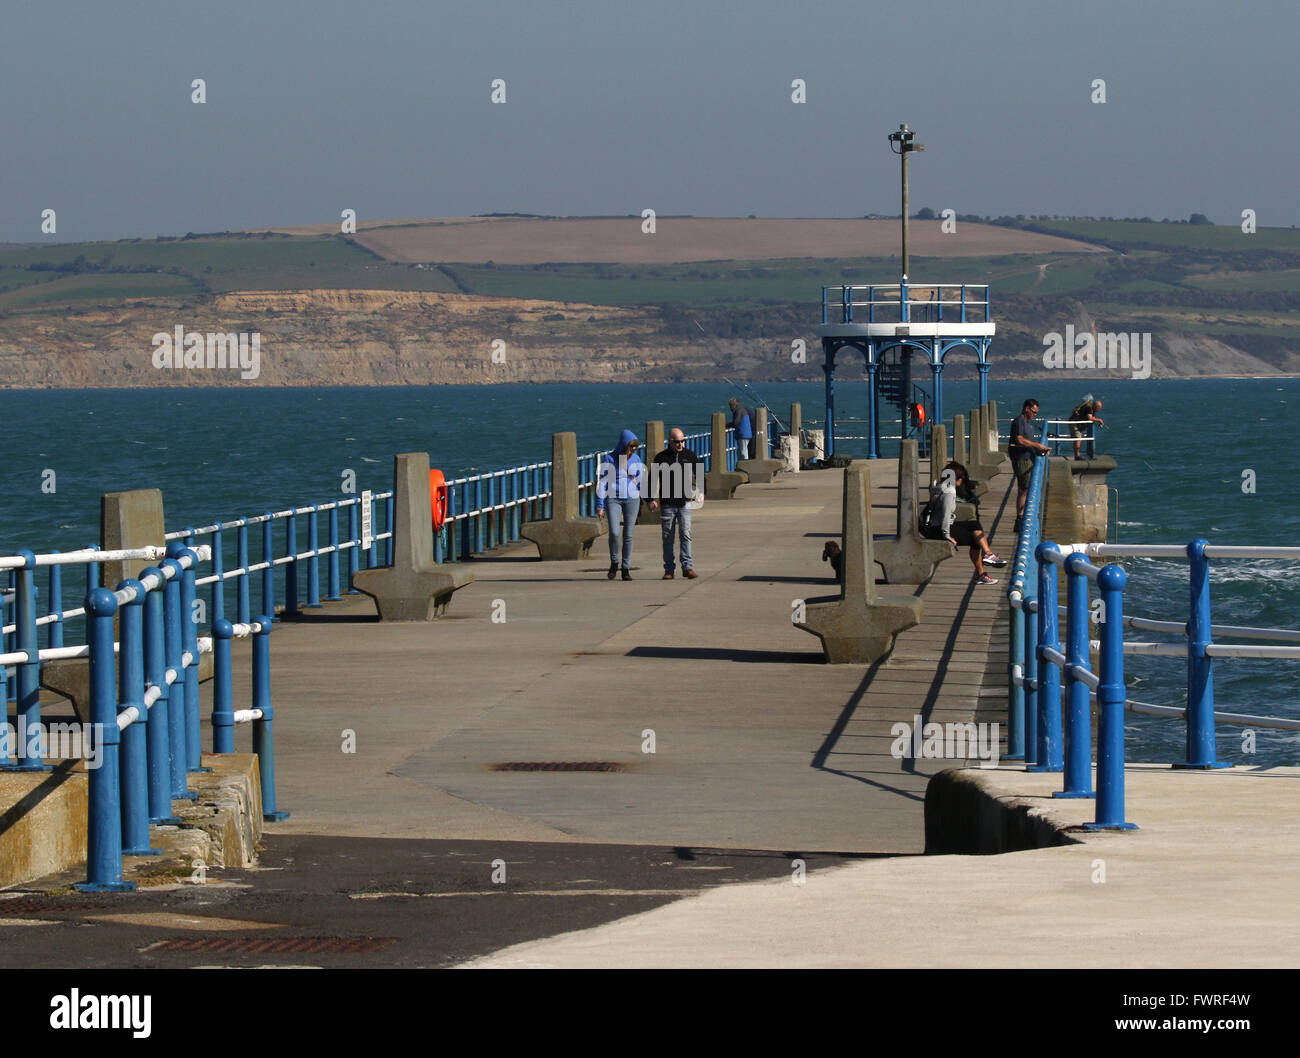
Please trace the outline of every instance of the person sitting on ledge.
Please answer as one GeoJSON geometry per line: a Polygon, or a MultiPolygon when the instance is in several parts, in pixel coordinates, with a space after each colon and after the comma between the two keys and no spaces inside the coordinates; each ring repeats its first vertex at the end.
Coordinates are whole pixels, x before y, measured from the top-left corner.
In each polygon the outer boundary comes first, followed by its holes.
{"type": "Polygon", "coordinates": [[[997,584],[997,580],[984,571],[984,564],[997,569],[1008,565],[992,549],[978,517],[959,522],[955,522],[955,507],[959,498],[966,502],[975,502],[967,470],[962,464],[952,461],[945,465],[941,479],[931,485],[931,509],[938,512],[922,530],[922,535],[934,539],[947,539],[955,546],[967,546],[975,570],[976,584],[997,584]]]}

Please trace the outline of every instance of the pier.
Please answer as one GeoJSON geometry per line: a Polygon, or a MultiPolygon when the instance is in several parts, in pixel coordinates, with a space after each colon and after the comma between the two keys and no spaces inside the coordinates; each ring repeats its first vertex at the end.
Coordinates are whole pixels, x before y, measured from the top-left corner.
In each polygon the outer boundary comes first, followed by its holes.
{"type": "MultiPolygon", "coordinates": [[[[658,526],[639,526],[631,582],[606,580],[603,536],[584,557],[543,562],[506,511],[493,513],[496,547],[459,558],[474,569],[436,620],[381,621],[374,602],[301,559],[303,606],[278,608],[269,664],[280,814],[261,825],[262,858],[215,869],[203,884],[144,885],[134,893],[59,894],[86,871],[76,866],[12,887],[0,920],[11,965],[193,965],[195,946],[236,931],[250,956],[225,955],[234,965],[306,944],[314,965],[446,965],[471,959],[481,966],[916,966],[1291,965],[1300,912],[1292,881],[1300,856],[1289,805],[1300,770],[1125,768],[1129,814],[1142,829],[1086,834],[1097,801],[1058,798],[1063,776],[1010,759],[1006,725],[993,746],[972,737],[961,754],[916,734],[1008,723],[1011,567],[996,585],[975,585],[964,552],[936,564],[925,583],[906,587],[925,611],[919,623],[897,632],[889,655],[869,664],[826,664],[821,646],[796,621],[801,603],[839,590],[822,545],[843,533],[846,476],[859,469],[792,472],[738,486],[733,500],[706,503],[695,519],[696,580],[662,581],[658,526]],[[85,947],[63,948],[77,922],[100,923],[85,947]],[[315,578],[332,582],[323,600],[315,578]]],[[[247,728],[234,728],[234,753],[206,754],[187,782],[211,803],[246,795],[248,818],[258,822],[256,769],[231,777],[254,746],[247,728]]],[[[981,502],[996,549],[1010,555],[1016,485],[981,433],[971,437],[972,461],[996,467],[981,502]]],[[[907,528],[898,508],[898,460],[870,460],[870,526],[879,544],[907,528]]],[[[33,816],[31,790],[76,788],[77,776],[1,773],[14,820],[33,816]]],[[[223,693],[248,686],[258,654],[234,642],[223,693]]],[[[403,547],[391,497],[384,523],[371,528],[379,552],[403,547]]],[[[150,879],[149,857],[125,856],[127,878],[150,879]]],[[[529,488],[512,488],[513,502],[545,514],[529,488]]],[[[205,560],[220,552],[211,533],[194,553],[205,560]]],[[[350,564],[355,526],[337,538],[350,564]]],[[[1066,491],[1082,512],[1096,497],[1066,491]]]]}

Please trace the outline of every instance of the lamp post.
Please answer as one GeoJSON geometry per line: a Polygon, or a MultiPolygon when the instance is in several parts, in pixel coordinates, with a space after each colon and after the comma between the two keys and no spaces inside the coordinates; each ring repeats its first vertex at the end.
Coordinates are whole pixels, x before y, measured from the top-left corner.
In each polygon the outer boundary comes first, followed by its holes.
{"type": "Polygon", "coordinates": [[[902,235],[902,262],[901,269],[903,282],[907,283],[909,266],[908,245],[908,216],[909,204],[908,181],[908,154],[914,151],[921,151],[925,149],[924,145],[914,142],[915,133],[905,124],[901,124],[898,129],[888,135],[891,151],[901,157],[902,235]]]}

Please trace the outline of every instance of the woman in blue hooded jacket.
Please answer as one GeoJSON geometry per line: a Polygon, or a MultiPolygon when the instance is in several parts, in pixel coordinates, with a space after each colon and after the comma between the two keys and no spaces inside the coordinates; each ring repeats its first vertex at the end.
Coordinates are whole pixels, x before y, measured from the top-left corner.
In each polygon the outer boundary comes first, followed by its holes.
{"type": "Polygon", "coordinates": [[[597,476],[596,489],[598,517],[609,517],[609,543],[611,564],[606,578],[613,580],[620,571],[623,580],[629,580],[634,528],[637,519],[645,474],[645,465],[637,453],[639,441],[633,431],[624,429],[615,449],[604,454],[597,476]]]}

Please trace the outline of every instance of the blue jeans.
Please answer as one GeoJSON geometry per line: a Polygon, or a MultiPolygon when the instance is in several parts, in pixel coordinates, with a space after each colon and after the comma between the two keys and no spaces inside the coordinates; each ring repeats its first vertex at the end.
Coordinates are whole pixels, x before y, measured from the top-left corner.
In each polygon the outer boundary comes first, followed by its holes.
{"type": "Polygon", "coordinates": [[[660,517],[663,541],[663,557],[665,572],[673,573],[675,568],[674,549],[674,529],[680,540],[681,563],[683,570],[693,569],[691,519],[693,511],[684,507],[665,506],[661,506],[660,517]]]}
{"type": "Polygon", "coordinates": [[[606,499],[606,511],[609,524],[609,544],[611,565],[620,565],[620,542],[621,544],[621,567],[629,570],[633,546],[633,535],[640,504],[640,496],[634,495],[625,499],[618,499],[612,496],[606,499]]]}

